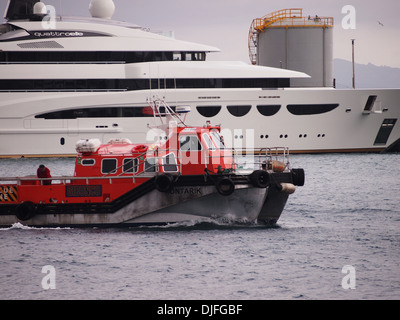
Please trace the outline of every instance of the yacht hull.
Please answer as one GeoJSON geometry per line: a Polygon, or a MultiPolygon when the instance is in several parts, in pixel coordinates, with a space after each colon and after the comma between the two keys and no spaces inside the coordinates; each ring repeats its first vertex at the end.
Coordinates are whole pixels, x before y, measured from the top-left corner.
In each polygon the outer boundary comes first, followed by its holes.
{"type": "Polygon", "coordinates": [[[107,109],[146,106],[146,100],[150,96],[161,96],[171,106],[186,105],[191,107],[191,111],[187,116],[187,121],[196,125],[202,125],[208,120],[215,124],[221,124],[226,146],[233,148],[261,148],[267,146],[287,146],[294,153],[359,152],[377,152],[397,150],[400,140],[400,89],[339,90],[328,88],[287,88],[274,90],[262,89],[178,89],[111,92],[0,92],[0,157],[28,157],[71,156],[75,154],[75,144],[77,140],[89,137],[99,139],[104,143],[113,138],[127,138],[137,141],[150,141],[155,138],[153,133],[149,132],[148,125],[152,123],[152,117],[125,117],[121,115],[88,117],[82,116],[67,118],[57,117],[57,112],[68,110],[91,109],[107,109]],[[278,110],[272,115],[265,112],[271,106],[278,110]],[[232,114],[232,107],[246,111],[232,114]],[[333,110],[327,111],[323,109],[327,106],[333,106],[333,110]],[[370,97],[376,97],[373,104],[369,105],[370,97]],[[208,108],[214,108],[215,112],[207,112],[208,108]],[[46,119],[43,114],[52,114],[46,119]],[[300,109],[293,111],[293,106],[300,109]]]}

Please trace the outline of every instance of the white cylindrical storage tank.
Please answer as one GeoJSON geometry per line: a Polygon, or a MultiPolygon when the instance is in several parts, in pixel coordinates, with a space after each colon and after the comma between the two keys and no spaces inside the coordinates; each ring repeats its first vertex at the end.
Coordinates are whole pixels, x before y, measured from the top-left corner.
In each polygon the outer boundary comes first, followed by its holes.
{"type": "Polygon", "coordinates": [[[255,60],[256,64],[260,65],[287,69],[299,71],[306,73],[312,77],[308,79],[294,79],[290,82],[292,87],[333,87],[333,18],[324,18],[316,16],[302,17],[302,9],[287,9],[273,13],[262,18],[255,31],[256,51],[255,60]]]}

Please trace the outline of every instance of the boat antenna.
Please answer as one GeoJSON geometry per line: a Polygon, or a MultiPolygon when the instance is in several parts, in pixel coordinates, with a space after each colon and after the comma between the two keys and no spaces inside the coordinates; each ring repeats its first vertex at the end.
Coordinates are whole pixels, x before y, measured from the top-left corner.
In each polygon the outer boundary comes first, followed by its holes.
{"type": "Polygon", "coordinates": [[[185,123],[181,118],[180,114],[190,112],[190,107],[184,107],[180,106],[176,107],[176,111],[172,108],[166,103],[164,99],[157,98],[155,99],[154,100],[150,98],[151,99],[147,99],[147,101],[152,109],[154,117],[154,119],[158,117],[162,124],[164,124],[163,121],[162,117],[165,116],[167,117],[167,121],[169,122],[175,119],[182,125],[186,127],[188,126],[185,123]],[[161,109],[163,106],[163,110],[161,109]]]}
{"type": "Polygon", "coordinates": [[[357,39],[351,39],[352,43],[352,86],[354,90],[355,88],[355,40],[357,39]]]}

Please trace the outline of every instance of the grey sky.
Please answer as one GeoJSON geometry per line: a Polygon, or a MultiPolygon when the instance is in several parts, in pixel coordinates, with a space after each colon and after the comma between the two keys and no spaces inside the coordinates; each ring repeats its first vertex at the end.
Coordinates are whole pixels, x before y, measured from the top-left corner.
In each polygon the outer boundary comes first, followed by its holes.
{"type": "MultiPolygon", "coordinates": [[[[335,18],[334,43],[334,57],[351,60],[351,39],[356,38],[356,62],[365,64],[370,63],[400,68],[400,42],[399,38],[400,24],[398,17],[400,10],[400,0],[382,0],[378,1],[368,0],[282,0],[278,1],[266,0],[203,0],[199,1],[177,0],[114,0],[117,9],[112,19],[127,21],[158,31],[173,31],[177,39],[202,43],[218,47],[223,51],[209,56],[209,60],[237,60],[249,62],[247,44],[248,30],[253,19],[258,18],[277,10],[289,8],[302,8],[305,15],[331,16],[335,18]],[[341,9],[346,5],[353,5],[356,10],[356,30],[346,30],[342,28],[342,20],[345,16],[341,9]],[[378,24],[379,20],[383,25],[378,24]]],[[[43,0],[44,3],[53,5],[57,9],[57,14],[70,15],[89,16],[88,7],[91,0],[43,0]]],[[[0,0],[0,11],[3,15],[7,1],[0,0]]]]}

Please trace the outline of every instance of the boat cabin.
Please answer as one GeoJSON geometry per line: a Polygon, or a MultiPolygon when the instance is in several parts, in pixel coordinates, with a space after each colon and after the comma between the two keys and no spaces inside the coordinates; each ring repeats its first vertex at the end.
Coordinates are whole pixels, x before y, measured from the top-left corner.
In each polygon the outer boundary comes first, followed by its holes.
{"type": "Polygon", "coordinates": [[[164,173],[188,175],[199,175],[207,173],[214,174],[231,172],[235,167],[232,151],[225,147],[220,131],[220,127],[208,125],[203,127],[172,127],[168,136],[160,137],[156,143],[140,144],[133,144],[127,139],[115,139],[102,146],[99,140],[95,139],[78,141],[76,149],[78,153],[75,168],[75,177],[103,177],[152,176],[156,173],[164,173]]]}

